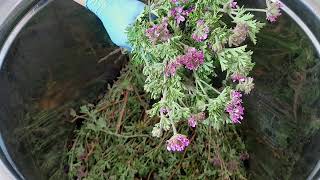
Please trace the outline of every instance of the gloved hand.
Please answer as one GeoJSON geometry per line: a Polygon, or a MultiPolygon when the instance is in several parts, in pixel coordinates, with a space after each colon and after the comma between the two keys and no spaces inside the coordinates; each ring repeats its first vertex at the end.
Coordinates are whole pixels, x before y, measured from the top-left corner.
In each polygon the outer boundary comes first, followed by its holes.
{"type": "Polygon", "coordinates": [[[127,28],[135,22],[137,18],[142,12],[144,8],[145,4],[137,0],[86,0],[85,5],[86,7],[98,16],[103,23],[112,41],[117,45],[123,48],[125,48],[131,51],[131,45],[129,44],[126,32],[127,28]]]}

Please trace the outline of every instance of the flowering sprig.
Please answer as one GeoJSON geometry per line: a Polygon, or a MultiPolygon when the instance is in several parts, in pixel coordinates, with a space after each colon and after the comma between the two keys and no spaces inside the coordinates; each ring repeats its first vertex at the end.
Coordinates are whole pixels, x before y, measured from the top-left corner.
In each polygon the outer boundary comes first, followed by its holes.
{"type": "Polygon", "coordinates": [[[209,29],[208,25],[206,25],[204,20],[200,19],[202,20],[198,20],[197,23],[195,32],[192,34],[192,38],[198,42],[201,42],[207,39],[209,31],[209,29]]]}
{"type": "Polygon", "coordinates": [[[154,13],[159,17],[153,21],[148,18],[150,8],[146,8],[146,12],[129,31],[128,36],[133,49],[132,63],[138,64],[144,68],[143,72],[146,77],[145,90],[156,101],[148,112],[150,116],[159,116],[160,120],[153,129],[152,134],[157,137],[163,136],[163,132],[172,129],[173,135],[167,142],[167,149],[172,152],[185,150],[190,143],[189,137],[178,132],[187,125],[192,129],[202,124],[212,126],[217,129],[224,128],[227,123],[237,124],[243,122],[245,117],[242,101],[243,94],[249,94],[254,87],[253,78],[248,77],[254,65],[251,58],[253,52],[247,49],[248,37],[255,45],[257,41],[256,34],[260,31],[264,24],[256,20],[250,10],[267,13],[267,19],[272,22],[276,20],[280,14],[280,3],[269,0],[266,0],[267,5],[265,9],[251,9],[239,6],[236,0],[214,0],[188,0],[161,0],[152,5],[154,13]],[[213,87],[213,81],[216,76],[225,77],[222,87],[213,87]],[[216,74],[215,70],[226,72],[223,74],[216,74]],[[230,17],[229,19],[221,17],[230,17]]]}
{"type": "Polygon", "coordinates": [[[266,1],[267,7],[266,15],[267,17],[265,18],[271,22],[276,22],[279,16],[281,16],[281,10],[280,10],[282,6],[282,3],[280,1],[276,1],[268,0],[266,1]]]}

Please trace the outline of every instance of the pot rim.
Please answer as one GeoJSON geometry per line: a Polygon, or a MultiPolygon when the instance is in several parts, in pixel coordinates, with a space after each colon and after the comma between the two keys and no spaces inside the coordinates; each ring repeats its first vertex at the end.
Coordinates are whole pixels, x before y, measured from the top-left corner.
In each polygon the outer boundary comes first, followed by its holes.
{"type": "MultiPolygon", "coordinates": [[[[20,19],[12,22],[13,24],[6,30],[9,32],[8,35],[3,42],[0,42],[1,47],[0,48],[0,70],[1,70],[3,62],[9,49],[17,36],[23,28],[29,21],[33,17],[53,0],[32,0],[37,2],[30,7],[25,7],[28,9],[25,11],[21,11],[19,15],[20,19]]],[[[0,177],[3,177],[5,179],[25,179],[16,166],[14,162],[11,158],[7,150],[3,140],[0,131],[0,177]],[[1,158],[4,157],[4,159],[1,158]]],[[[304,21],[300,18],[298,14],[294,12],[291,8],[286,5],[286,3],[283,3],[283,11],[291,17],[304,32],[308,37],[312,43],[320,57],[320,37],[317,37],[308,26],[304,21]]],[[[318,18],[320,24],[320,2],[316,2],[313,0],[299,0],[306,8],[311,11],[315,18],[318,18]]],[[[317,164],[309,176],[308,176],[307,180],[312,180],[320,171],[320,159],[317,164]]],[[[15,6],[20,3],[21,4],[27,1],[21,0],[17,0],[15,6]]],[[[13,12],[10,12],[6,17],[10,17],[13,12]]]]}

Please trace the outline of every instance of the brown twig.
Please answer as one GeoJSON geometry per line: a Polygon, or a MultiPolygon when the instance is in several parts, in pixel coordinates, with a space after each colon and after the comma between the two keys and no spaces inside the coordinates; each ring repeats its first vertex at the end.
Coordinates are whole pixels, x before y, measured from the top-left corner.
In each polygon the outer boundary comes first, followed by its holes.
{"type": "Polygon", "coordinates": [[[98,112],[102,111],[108,108],[123,102],[125,100],[121,100],[111,103],[109,103],[99,108],[97,111],[98,112]]]}
{"type": "Polygon", "coordinates": [[[117,54],[117,53],[121,52],[121,48],[117,48],[119,49],[116,49],[108,54],[108,55],[102,58],[97,62],[100,63],[108,59],[109,58],[113,55],[117,54]]]}
{"type": "Polygon", "coordinates": [[[89,158],[93,153],[94,150],[96,146],[96,143],[93,142],[89,144],[89,149],[87,154],[85,158],[84,157],[85,162],[87,162],[89,158]]]}
{"type": "Polygon", "coordinates": [[[128,100],[129,92],[127,89],[125,92],[123,105],[122,109],[120,113],[120,115],[118,119],[118,121],[116,127],[116,133],[119,133],[120,128],[122,124],[123,119],[126,113],[126,108],[128,100]]]}
{"type": "Polygon", "coordinates": [[[133,87],[133,89],[137,97],[141,104],[144,108],[144,110],[147,110],[148,108],[148,106],[146,102],[142,100],[140,95],[136,87],[133,87]]]}

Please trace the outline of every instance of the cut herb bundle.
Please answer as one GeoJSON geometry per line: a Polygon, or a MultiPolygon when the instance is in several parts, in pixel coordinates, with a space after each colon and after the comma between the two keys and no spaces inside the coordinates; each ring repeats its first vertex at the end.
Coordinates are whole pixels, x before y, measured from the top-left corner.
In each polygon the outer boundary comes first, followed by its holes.
{"type": "Polygon", "coordinates": [[[176,126],[180,126],[180,122],[186,122],[194,129],[199,122],[217,129],[225,128],[224,124],[239,123],[244,119],[244,108],[242,104],[242,92],[248,95],[254,86],[253,78],[247,76],[255,65],[251,60],[252,51],[247,50],[246,39],[248,38],[256,45],[256,34],[260,31],[264,24],[256,20],[249,11],[256,11],[265,12],[268,20],[274,22],[280,14],[280,2],[268,0],[266,9],[248,9],[244,7],[240,7],[236,1],[231,0],[160,0],[150,3],[134,25],[128,31],[129,40],[133,47],[132,63],[143,66],[143,73],[146,77],[144,88],[156,102],[148,112],[151,117],[160,117],[159,121],[154,127],[152,135],[159,138],[164,131],[173,130],[173,135],[167,142],[167,150],[172,151],[183,151],[189,144],[188,138],[184,135],[179,133],[176,126]],[[218,82],[219,86],[214,86],[213,82],[218,82]]]}

